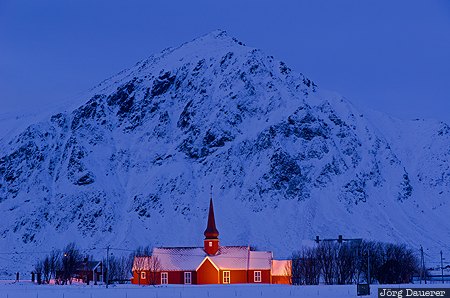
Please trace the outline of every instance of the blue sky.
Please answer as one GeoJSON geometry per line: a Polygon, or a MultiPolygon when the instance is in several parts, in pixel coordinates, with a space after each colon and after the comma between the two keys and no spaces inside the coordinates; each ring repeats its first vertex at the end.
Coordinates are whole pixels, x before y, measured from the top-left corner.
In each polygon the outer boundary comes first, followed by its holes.
{"type": "Polygon", "coordinates": [[[0,113],[21,111],[24,107],[33,109],[45,106],[58,105],[112,75],[142,59],[167,47],[175,46],[216,29],[223,29],[248,45],[259,48],[285,62],[296,71],[304,73],[324,89],[337,91],[359,106],[375,109],[403,119],[416,118],[433,118],[450,122],[450,1],[446,0],[339,0],[321,0],[267,1],[263,0],[197,1],[142,1],[40,0],[0,0],[0,113]]]}

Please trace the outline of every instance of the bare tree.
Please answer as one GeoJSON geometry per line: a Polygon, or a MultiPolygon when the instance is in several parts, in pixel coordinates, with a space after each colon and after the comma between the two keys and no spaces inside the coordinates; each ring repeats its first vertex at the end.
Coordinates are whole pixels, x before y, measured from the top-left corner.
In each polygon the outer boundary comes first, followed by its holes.
{"type": "Polygon", "coordinates": [[[384,258],[384,250],[382,242],[368,241],[363,241],[359,249],[357,260],[357,278],[358,282],[362,277],[367,282],[373,283],[377,278],[378,274],[384,258]],[[370,282],[368,279],[368,274],[370,271],[370,282]],[[370,266],[370,270],[368,269],[368,265],[370,266]]]}
{"type": "Polygon", "coordinates": [[[141,275],[148,267],[148,259],[151,257],[147,256],[136,256],[134,259],[133,267],[133,271],[136,272],[138,280],[138,284],[141,285],[141,275]]]}
{"type": "Polygon", "coordinates": [[[156,256],[152,256],[148,258],[148,267],[149,277],[148,277],[150,285],[154,285],[158,284],[159,279],[158,278],[159,275],[158,275],[161,270],[161,263],[158,257],[156,256]]]}
{"type": "Polygon", "coordinates": [[[41,284],[41,278],[44,266],[42,261],[39,261],[35,264],[34,271],[36,273],[37,283],[40,284],[41,284]]]}
{"type": "Polygon", "coordinates": [[[152,253],[153,248],[150,246],[141,246],[137,248],[134,253],[135,256],[150,256],[152,253]]]}
{"type": "Polygon", "coordinates": [[[292,283],[295,285],[299,285],[303,284],[302,265],[302,257],[301,252],[294,252],[291,258],[292,260],[292,283]]]}
{"type": "Polygon", "coordinates": [[[128,262],[129,258],[126,256],[114,257],[116,256],[111,256],[109,259],[108,267],[109,269],[107,275],[108,273],[108,280],[111,281],[115,281],[119,283],[123,283],[127,280],[128,280],[130,276],[128,268],[128,262]]]}
{"type": "Polygon", "coordinates": [[[48,256],[46,256],[43,262],[43,282],[48,284],[50,282],[51,276],[51,270],[50,257],[48,256]]]}
{"type": "Polygon", "coordinates": [[[336,256],[337,248],[335,243],[327,241],[328,242],[322,242],[318,245],[317,252],[317,257],[320,263],[322,274],[325,284],[330,285],[334,284],[336,273],[336,256]]]}
{"type": "Polygon", "coordinates": [[[46,265],[48,270],[47,275],[45,279],[47,284],[48,283],[49,283],[51,279],[57,279],[57,272],[61,270],[61,252],[58,250],[52,250],[51,254],[45,259],[47,259],[47,263],[46,265]]]}
{"type": "Polygon", "coordinates": [[[412,250],[408,249],[405,245],[391,244],[384,244],[383,246],[384,248],[383,261],[376,275],[377,280],[382,284],[388,284],[408,283],[412,281],[412,277],[414,273],[418,272],[419,262],[417,258],[414,254],[412,250]]]}
{"type": "MultiPolygon", "coordinates": [[[[109,256],[107,264],[107,269],[108,267],[107,274],[106,272],[108,278],[106,279],[110,282],[117,280],[117,277],[119,273],[119,267],[120,265],[118,264],[119,260],[114,256],[109,256]]],[[[103,258],[103,263],[106,264],[106,260],[104,259],[103,258]]]]}
{"type": "Polygon", "coordinates": [[[60,277],[62,284],[72,283],[72,280],[76,271],[83,261],[83,258],[81,253],[74,243],[70,243],[64,248],[63,253],[61,260],[61,275],[60,277]]]}
{"type": "Polygon", "coordinates": [[[133,269],[137,275],[139,286],[141,283],[141,276],[144,271],[147,277],[148,283],[152,285],[158,284],[159,280],[159,274],[161,270],[161,264],[159,258],[155,256],[136,256],[134,260],[133,269]]]}
{"type": "Polygon", "coordinates": [[[294,253],[292,259],[292,280],[293,284],[298,284],[312,285],[319,284],[321,272],[321,265],[317,256],[318,252],[317,248],[303,248],[300,252],[294,253]]]}
{"type": "Polygon", "coordinates": [[[412,281],[413,274],[417,273],[419,269],[419,260],[412,250],[403,245],[395,244],[390,244],[372,241],[338,243],[331,241],[325,241],[313,248],[299,250],[292,255],[292,280],[293,284],[318,284],[322,279],[325,284],[349,284],[353,282],[358,283],[362,280],[372,283],[376,281],[380,283],[408,283],[412,281]]]}
{"type": "Polygon", "coordinates": [[[131,253],[128,259],[127,266],[132,277],[135,270],[138,276],[138,283],[140,286],[141,282],[141,273],[144,269],[147,264],[145,263],[147,262],[144,257],[148,257],[151,256],[152,252],[152,248],[151,246],[147,246],[143,247],[141,246],[136,249],[133,253],[131,253]]]}
{"type": "Polygon", "coordinates": [[[45,284],[49,284],[51,279],[55,279],[58,284],[57,275],[57,271],[61,276],[61,259],[60,261],[61,256],[60,251],[54,250],[42,260],[40,260],[36,263],[35,268],[36,273],[39,277],[38,280],[45,284]]]}
{"type": "Polygon", "coordinates": [[[321,264],[318,258],[318,253],[317,249],[309,249],[304,252],[304,258],[305,266],[304,264],[305,269],[304,270],[305,280],[306,284],[311,285],[318,285],[320,281],[321,264]]]}
{"type": "Polygon", "coordinates": [[[129,257],[127,256],[121,256],[119,261],[120,263],[119,268],[119,276],[118,274],[119,283],[125,282],[125,281],[129,280],[132,275],[130,275],[129,270],[129,257]]]}
{"type": "Polygon", "coordinates": [[[357,261],[355,248],[349,243],[346,243],[339,245],[338,250],[336,256],[337,284],[352,284],[356,270],[357,261]]]}

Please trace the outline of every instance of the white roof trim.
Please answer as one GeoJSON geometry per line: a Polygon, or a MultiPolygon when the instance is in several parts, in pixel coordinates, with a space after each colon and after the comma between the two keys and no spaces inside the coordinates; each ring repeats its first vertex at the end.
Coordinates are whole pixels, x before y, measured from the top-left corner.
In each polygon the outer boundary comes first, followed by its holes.
{"type": "Polygon", "coordinates": [[[100,260],[97,264],[92,270],[93,271],[97,269],[97,266],[98,268],[101,263],[102,263],[100,260]]]}
{"type": "Polygon", "coordinates": [[[208,257],[210,256],[206,256],[204,259],[196,269],[195,271],[198,271],[201,266],[203,265],[206,260],[209,260],[213,266],[214,266],[217,271],[221,271],[220,270],[217,266],[211,259],[211,258],[208,257]]]}

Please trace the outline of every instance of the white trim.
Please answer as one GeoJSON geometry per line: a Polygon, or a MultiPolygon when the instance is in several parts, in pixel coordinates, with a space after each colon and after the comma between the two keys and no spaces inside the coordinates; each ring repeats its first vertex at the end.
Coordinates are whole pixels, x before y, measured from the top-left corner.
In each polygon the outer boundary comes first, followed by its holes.
{"type": "Polygon", "coordinates": [[[161,272],[161,284],[169,284],[168,283],[168,272],[161,272]],[[164,283],[163,282],[164,279],[165,279],[166,282],[164,283]],[[165,278],[163,279],[163,275],[165,275],[165,278]]]}
{"type": "Polygon", "coordinates": [[[261,283],[262,279],[261,271],[254,271],[254,282],[257,283],[261,283]],[[257,274],[258,272],[259,274],[259,275],[258,277],[257,274]],[[258,278],[258,279],[257,281],[257,276],[258,278]]]}
{"type": "Polygon", "coordinates": [[[140,274],[140,279],[143,280],[141,279],[146,279],[146,272],[144,271],[143,270],[140,274]]]}
{"type": "Polygon", "coordinates": [[[98,268],[101,264],[101,262],[99,261],[96,266],[94,266],[92,270],[93,270],[93,271],[97,269],[97,266],[98,268]]]}
{"type": "Polygon", "coordinates": [[[190,272],[184,272],[184,284],[192,284],[192,272],[188,271],[190,272]],[[186,277],[189,276],[189,278],[186,277]],[[186,281],[189,280],[189,282],[186,281]]]}
{"type": "Polygon", "coordinates": [[[200,264],[195,270],[196,271],[200,270],[199,269],[207,259],[210,261],[217,271],[221,271],[220,270],[216,264],[211,260],[212,259],[208,257],[210,256],[206,256],[200,264]]]}
{"type": "Polygon", "coordinates": [[[231,271],[223,271],[223,281],[222,279],[223,284],[230,284],[231,280],[231,271]],[[226,281],[225,283],[225,273],[228,273],[227,279],[228,279],[227,283],[226,281]]]}

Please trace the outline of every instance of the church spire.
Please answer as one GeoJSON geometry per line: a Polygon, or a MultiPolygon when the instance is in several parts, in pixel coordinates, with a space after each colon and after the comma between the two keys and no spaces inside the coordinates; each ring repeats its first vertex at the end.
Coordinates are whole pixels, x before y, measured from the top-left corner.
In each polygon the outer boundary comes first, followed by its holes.
{"type": "Polygon", "coordinates": [[[209,211],[208,218],[207,227],[204,233],[205,239],[217,239],[219,234],[219,233],[216,227],[214,213],[212,197],[210,198],[209,211]]]}
{"type": "Polygon", "coordinates": [[[213,204],[212,197],[212,185],[211,188],[211,193],[210,200],[208,218],[206,231],[205,229],[204,234],[205,238],[204,243],[204,248],[206,253],[210,255],[214,255],[218,252],[219,248],[219,241],[218,237],[219,233],[216,227],[215,220],[213,204]]]}

